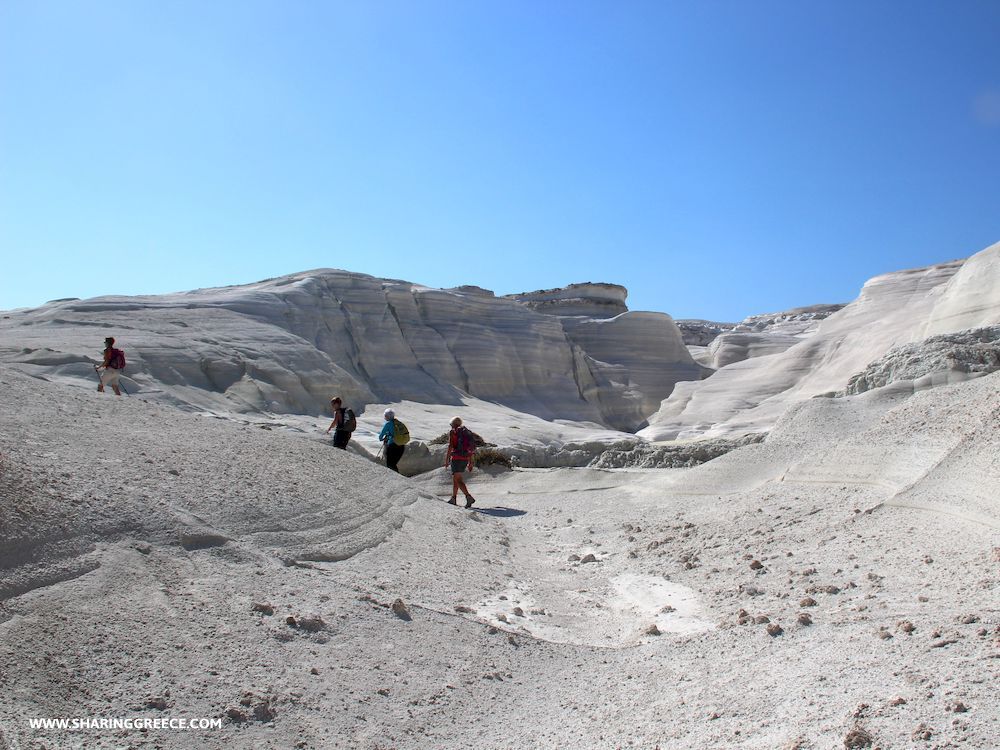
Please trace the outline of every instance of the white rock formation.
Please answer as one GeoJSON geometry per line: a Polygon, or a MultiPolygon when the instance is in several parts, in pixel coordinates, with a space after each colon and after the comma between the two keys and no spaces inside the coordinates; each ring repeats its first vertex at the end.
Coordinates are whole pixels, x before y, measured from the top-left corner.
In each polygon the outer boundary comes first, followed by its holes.
{"type": "Polygon", "coordinates": [[[782,352],[735,362],[723,367],[705,381],[679,384],[639,435],[653,441],[761,432],[769,429],[789,405],[811,397],[844,389],[852,376],[860,372],[894,346],[918,342],[930,334],[1000,323],[1000,243],[984,250],[967,260],[882,275],[866,283],[858,299],[820,322],[813,335],[782,352]]]}
{"type": "Polygon", "coordinates": [[[410,401],[457,406],[468,396],[548,419],[562,418],[629,430],[640,427],[679,380],[700,378],[705,371],[691,359],[671,318],[664,314],[627,312],[623,287],[589,284],[501,299],[486,290],[468,287],[444,291],[337,270],[318,270],[241,286],[149,297],[111,297],[53,302],[34,310],[8,312],[0,321],[0,359],[42,376],[90,382],[104,335],[115,335],[128,354],[131,384],[148,394],[159,392],[162,400],[205,409],[243,413],[313,414],[323,412],[335,392],[361,411],[366,403],[410,401]]]}

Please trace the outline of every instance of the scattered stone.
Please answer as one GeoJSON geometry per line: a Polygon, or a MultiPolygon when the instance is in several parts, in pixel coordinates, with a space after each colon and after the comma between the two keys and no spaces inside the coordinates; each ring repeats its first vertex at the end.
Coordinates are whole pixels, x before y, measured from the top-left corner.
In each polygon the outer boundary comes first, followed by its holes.
{"type": "Polygon", "coordinates": [[[759,570],[764,568],[763,562],[762,564],[758,559],[754,559],[749,565],[750,569],[755,570],[759,570]]]}
{"type": "Polygon", "coordinates": [[[645,634],[653,636],[658,636],[663,634],[655,623],[654,623],[645,630],[645,634]]]}
{"type": "Polygon", "coordinates": [[[897,696],[890,699],[889,704],[891,706],[895,706],[904,705],[908,702],[901,696],[897,696]]]}
{"type": "Polygon", "coordinates": [[[853,719],[859,719],[863,717],[866,712],[870,707],[869,704],[863,703],[859,703],[856,708],[853,714],[853,719]]]}
{"type": "Polygon", "coordinates": [[[914,632],[917,628],[911,622],[906,620],[902,620],[897,623],[897,629],[909,634],[914,632]]]}
{"type": "Polygon", "coordinates": [[[807,613],[800,613],[797,619],[798,623],[803,626],[809,626],[813,624],[811,616],[807,613]]]}
{"type": "Polygon", "coordinates": [[[385,696],[389,696],[390,692],[388,688],[381,688],[375,692],[380,695],[385,696]]]}
{"type": "Polygon", "coordinates": [[[298,627],[303,630],[310,632],[318,632],[326,628],[326,624],[319,615],[311,615],[298,618],[298,627]]]}
{"type": "Polygon", "coordinates": [[[310,670],[310,674],[315,675],[319,675],[319,671],[316,667],[312,667],[310,670]]]}
{"type": "Polygon", "coordinates": [[[260,613],[267,616],[270,616],[274,614],[274,608],[271,604],[267,603],[254,603],[252,606],[252,611],[260,613]]]}
{"type": "Polygon", "coordinates": [[[740,609],[737,615],[737,624],[743,625],[753,622],[753,617],[744,609],[740,609]]]}
{"type": "Polygon", "coordinates": [[[799,605],[802,607],[812,607],[817,606],[817,601],[811,597],[808,596],[800,600],[799,605]]]}
{"type": "Polygon", "coordinates": [[[961,701],[956,701],[947,705],[945,710],[956,713],[964,713],[968,711],[968,707],[961,701]]]}
{"type": "Polygon", "coordinates": [[[146,700],[146,707],[162,711],[168,708],[167,700],[161,696],[157,696],[146,700]]]}
{"type": "Polygon", "coordinates": [[[661,608],[660,612],[665,614],[670,613],[677,611],[676,608],[670,605],[665,605],[665,606],[661,608]]]}
{"type": "Polygon", "coordinates": [[[713,721],[718,719],[721,718],[721,714],[717,712],[713,712],[709,717],[708,721],[713,721]]]}
{"type": "Polygon", "coordinates": [[[924,564],[929,564],[933,563],[933,559],[930,555],[925,555],[923,559],[924,564]]]}
{"type": "Polygon", "coordinates": [[[229,707],[225,713],[226,717],[231,721],[238,723],[243,723],[248,721],[248,716],[240,710],[234,707],[229,707]]]}
{"type": "Polygon", "coordinates": [[[834,595],[840,593],[841,589],[835,585],[821,585],[819,586],[811,586],[806,589],[806,594],[824,593],[834,595]]]}
{"type": "Polygon", "coordinates": [[[599,561],[593,553],[589,553],[580,560],[581,564],[590,563],[595,563],[599,561]]]}
{"type": "Polygon", "coordinates": [[[918,601],[918,602],[925,603],[929,602],[929,598],[925,596],[922,595],[917,597],[918,601]]]}
{"type": "Polygon", "coordinates": [[[289,615],[285,621],[288,626],[293,628],[297,628],[297,622],[294,616],[289,615]]]}
{"type": "Polygon", "coordinates": [[[881,626],[876,634],[880,639],[885,640],[892,639],[893,635],[889,632],[886,626],[881,626]]]}
{"type": "Polygon", "coordinates": [[[870,747],[873,743],[873,737],[867,730],[860,726],[856,726],[848,732],[843,741],[844,747],[848,749],[870,747]]]}
{"type": "Polygon", "coordinates": [[[453,610],[460,613],[467,613],[474,614],[475,610],[465,605],[456,605],[453,610]]]}
{"type": "Polygon", "coordinates": [[[762,595],[766,592],[761,588],[752,584],[742,584],[740,587],[740,592],[749,596],[753,597],[762,595]]]}
{"type": "Polygon", "coordinates": [[[522,608],[520,607],[514,607],[513,612],[514,615],[518,617],[524,617],[524,613],[522,608]]]}
{"type": "Polygon", "coordinates": [[[777,623],[770,623],[766,629],[769,636],[774,637],[780,636],[784,633],[783,628],[777,623]]]}
{"type": "Polygon", "coordinates": [[[571,562],[578,561],[581,559],[579,555],[575,554],[572,554],[566,559],[571,562]]]}
{"type": "Polygon", "coordinates": [[[913,732],[911,735],[911,739],[916,740],[921,740],[926,741],[930,740],[933,734],[933,729],[922,722],[921,722],[913,732]]]}
{"type": "Polygon", "coordinates": [[[974,614],[968,614],[960,617],[959,622],[963,624],[972,624],[978,622],[980,618],[974,614]]]}
{"type": "Polygon", "coordinates": [[[254,719],[263,723],[269,723],[273,721],[276,715],[275,711],[271,705],[269,698],[264,698],[254,707],[253,712],[254,719]]]}
{"type": "Polygon", "coordinates": [[[958,642],[958,638],[944,638],[946,639],[941,639],[931,644],[931,648],[942,648],[947,646],[958,642]]]}
{"type": "Polygon", "coordinates": [[[500,613],[498,614],[497,615],[497,620],[501,622],[507,623],[509,621],[504,613],[500,613]]]}
{"type": "Polygon", "coordinates": [[[392,612],[399,618],[405,621],[410,621],[412,618],[404,602],[399,598],[398,598],[392,602],[391,608],[392,612]]]}
{"type": "Polygon", "coordinates": [[[769,617],[765,615],[759,615],[753,618],[754,624],[760,625],[769,623],[770,621],[769,617]]]}

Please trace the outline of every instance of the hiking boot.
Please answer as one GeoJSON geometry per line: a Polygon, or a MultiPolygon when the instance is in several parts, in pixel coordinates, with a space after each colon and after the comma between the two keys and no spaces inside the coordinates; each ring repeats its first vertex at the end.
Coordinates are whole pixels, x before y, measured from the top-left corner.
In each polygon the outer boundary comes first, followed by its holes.
{"type": "Polygon", "coordinates": [[[449,503],[447,504],[457,505],[456,498],[457,497],[451,497],[447,502],[449,503]]]}
{"type": "Polygon", "coordinates": [[[471,496],[466,496],[466,499],[465,508],[470,508],[473,504],[475,502],[475,498],[471,496]]]}

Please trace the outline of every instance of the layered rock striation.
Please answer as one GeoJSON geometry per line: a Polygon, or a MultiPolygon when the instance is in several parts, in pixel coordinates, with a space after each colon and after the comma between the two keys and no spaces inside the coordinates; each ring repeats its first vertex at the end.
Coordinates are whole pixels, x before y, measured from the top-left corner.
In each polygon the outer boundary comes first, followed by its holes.
{"type": "Polygon", "coordinates": [[[26,311],[12,311],[0,320],[0,358],[41,376],[89,379],[104,335],[116,335],[129,354],[128,377],[147,394],[159,393],[162,400],[200,408],[232,411],[310,414],[323,411],[335,392],[354,405],[405,401],[458,405],[467,396],[545,418],[590,422],[630,431],[642,426],[679,380],[702,378],[705,371],[691,359],[672,320],[665,314],[628,312],[622,286],[586,284],[505,299],[475,286],[444,290],[327,268],[247,285],[159,296],[64,300],[26,311]]]}

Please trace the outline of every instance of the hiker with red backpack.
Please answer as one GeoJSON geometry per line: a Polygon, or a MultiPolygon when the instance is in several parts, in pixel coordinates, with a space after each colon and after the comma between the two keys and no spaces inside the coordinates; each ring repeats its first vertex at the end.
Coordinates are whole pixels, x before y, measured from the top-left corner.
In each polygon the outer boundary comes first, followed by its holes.
{"type": "Polygon", "coordinates": [[[460,489],[466,498],[465,507],[470,508],[476,500],[469,492],[463,478],[463,472],[472,470],[474,456],[476,448],[473,434],[467,427],[463,426],[461,418],[456,416],[449,422],[452,428],[449,434],[449,439],[445,462],[445,466],[450,468],[452,475],[452,492],[449,504],[457,505],[457,494],[460,489]]]}
{"type": "Polygon", "coordinates": [[[121,396],[119,384],[120,373],[125,369],[125,357],[122,350],[114,347],[115,341],[114,337],[106,337],[105,342],[105,347],[103,355],[103,361],[101,366],[95,366],[100,378],[100,382],[97,391],[103,393],[106,385],[110,385],[116,395],[121,396]]]}
{"type": "Polygon", "coordinates": [[[342,407],[342,401],[340,397],[335,397],[331,399],[331,406],[334,416],[333,420],[325,432],[328,433],[334,429],[333,447],[345,450],[353,432],[356,427],[356,416],[352,409],[342,407]]]}

